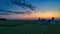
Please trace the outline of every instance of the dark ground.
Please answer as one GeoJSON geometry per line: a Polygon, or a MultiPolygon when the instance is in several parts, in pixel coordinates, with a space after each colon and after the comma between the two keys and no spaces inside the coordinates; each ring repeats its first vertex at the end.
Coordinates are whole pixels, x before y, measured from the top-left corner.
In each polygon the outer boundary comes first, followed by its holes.
{"type": "MultiPolygon", "coordinates": [[[[60,24],[56,24],[52,25],[53,24],[46,24],[48,25],[44,24],[43,25],[41,24],[35,24],[31,21],[27,20],[22,20],[18,21],[0,21],[0,34],[60,34],[60,24]]],[[[56,21],[56,23],[60,23],[60,21],[56,21]]]]}

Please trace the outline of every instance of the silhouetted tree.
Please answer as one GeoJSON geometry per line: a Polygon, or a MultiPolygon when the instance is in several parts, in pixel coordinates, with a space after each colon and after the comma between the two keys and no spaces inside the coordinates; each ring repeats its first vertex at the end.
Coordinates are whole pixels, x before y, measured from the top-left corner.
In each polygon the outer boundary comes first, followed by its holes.
{"type": "Polygon", "coordinates": [[[39,16],[39,20],[40,22],[40,18],[39,16]]]}
{"type": "Polygon", "coordinates": [[[52,20],[54,20],[54,17],[52,17],[52,20]]]}

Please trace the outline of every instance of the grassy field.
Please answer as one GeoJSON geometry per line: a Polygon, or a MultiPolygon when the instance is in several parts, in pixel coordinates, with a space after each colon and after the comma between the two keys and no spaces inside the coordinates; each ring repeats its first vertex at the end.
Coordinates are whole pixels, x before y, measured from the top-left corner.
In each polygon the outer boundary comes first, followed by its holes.
{"type": "Polygon", "coordinates": [[[60,24],[56,24],[52,25],[52,24],[45,25],[35,24],[31,21],[0,21],[0,34],[60,34],[60,24]]]}

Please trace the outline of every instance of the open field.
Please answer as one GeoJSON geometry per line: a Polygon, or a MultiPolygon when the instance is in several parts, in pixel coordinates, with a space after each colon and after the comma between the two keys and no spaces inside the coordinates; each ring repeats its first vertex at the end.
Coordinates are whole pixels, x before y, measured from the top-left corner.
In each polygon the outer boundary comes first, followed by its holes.
{"type": "Polygon", "coordinates": [[[0,21],[0,34],[60,34],[60,24],[56,24],[52,25],[52,24],[45,25],[35,24],[31,21],[0,21]]]}

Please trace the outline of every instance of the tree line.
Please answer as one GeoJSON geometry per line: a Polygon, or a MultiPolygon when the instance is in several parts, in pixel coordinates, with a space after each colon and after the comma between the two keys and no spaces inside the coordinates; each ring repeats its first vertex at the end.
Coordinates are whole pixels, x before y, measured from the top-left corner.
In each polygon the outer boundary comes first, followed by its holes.
{"type": "Polygon", "coordinates": [[[7,19],[5,18],[0,18],[0,21],[5,21],[7,19]]]}

